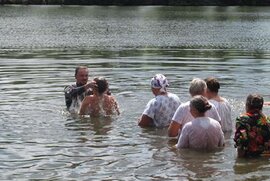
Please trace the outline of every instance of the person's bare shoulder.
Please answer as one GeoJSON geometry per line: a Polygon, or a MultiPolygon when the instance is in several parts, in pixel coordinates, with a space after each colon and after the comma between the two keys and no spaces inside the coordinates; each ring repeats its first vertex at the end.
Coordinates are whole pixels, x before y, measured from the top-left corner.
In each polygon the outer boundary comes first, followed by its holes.
{"type": "Polygon", "coordinates": [[[107,101],[112,101],[116,99],[111,95],[104,95],[104,96],[107,101]]]}
{"type": "Polygon", "coordinates": [[[85,97],[83,101],[83,102],[87,102],[88,103],[93,101],[94,100],[94,96],[93,95],[89,95],[85,97]]]}

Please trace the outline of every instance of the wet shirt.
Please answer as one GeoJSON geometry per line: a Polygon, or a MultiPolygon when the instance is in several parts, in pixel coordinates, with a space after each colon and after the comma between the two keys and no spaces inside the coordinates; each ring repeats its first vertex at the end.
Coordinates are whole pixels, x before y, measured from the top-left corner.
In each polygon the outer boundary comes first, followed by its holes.
{"type": "Polygon", "coordinates": [[[235,143],[235,147],[236,147],[241,150],[244,151],[244,156],[257,156],[261,154],[266,151],[267,152],[269,152],[270,144],[269,142],[270,138],[270,122],[269,118],[259,113],[245,113],[237,118],[236,121],[236,129],[234,139],[235,143]]]}
{"type": "Polygon", "coordinates": [[[87,95],[91,95],[92,93],[92,91],[90,89],[86,91],[85,92],[85,88],[82,86],[74,84],[75,85],[66,86],[64,90],[65,95],[65,99],[67,110],[72,113],[78,113],[79,109],[80,109],[81,103],[85,96],[87,95]]]}
{"type": "MultiPolygon", "coordinates": [[[[180,105],[177,109],[172,119],[174,121],[182,125],[182,127],[187,123],[195,119],[194,118],[191,114],[190,111],[190,101],[189,101],[180,105]]],[[[205,113],[206,117],[209,117],[214,119],[220,122],[220,117],[217,111],[217,110],[214,105],[210,102],[209,103],[211,104],[212,108],[205,113]]],[[[181,131],[180,129],[179,132],[181,131]]]]}
{"type": "Polygon", "coordinates": [[[222,129],[224,132],[228,131],[232,131],[233,127],[233,124],[231,114],[231,106],[227,100],[223,98],[223,101],[218,101],[210,99],[209,102],[210,102],[215,105],[216,108],[218,112],[221,119],[221,125],[222,129]]]}
{"type": "Polygon", "coordinates": [[[224,146],[224,135],[223,133],[219,122],[211,118],[207,117],[200,117],[196,118],[192,121],[185,124],[177,144],[177,148],[186,148],[201,149],[205,149],[209,150],[224,146]]]}
{"type": "Polygon", "coordinates": [[[176,95],[172,93],[167,93],[167,95],[159,95],[149,101],[143,113],[145,115],[153,119],[154,125],[154,126],[159,127],[165,127],[169,125],[171,120],[173,116],[175,111],[181,103],[179,97],[176,95]]]}

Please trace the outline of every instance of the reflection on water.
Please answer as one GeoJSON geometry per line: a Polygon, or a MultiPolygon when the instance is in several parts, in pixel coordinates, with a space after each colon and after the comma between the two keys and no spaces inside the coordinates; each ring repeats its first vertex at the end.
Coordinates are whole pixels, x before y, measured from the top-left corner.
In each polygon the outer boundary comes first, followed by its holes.
{"type": "MultiPolygon", "coordinates": [[[[269,86],[270,55],[269,32],[269,8],[261,7],[79,7],[37,6],[0,6],[0,13],[0,111],[0,180],[42,179],[49,180],[166,180],[207,180],[212,179],[243,180],[247,179],[262,180],[269,179],[268,159],[242,160],[237,159],[231,132],[226,137],[226,145],[224,149],[211,153],[207,153],[172,149],[176,141],[168,138],[166,129],[142,129],[137,126],[137,120],[149,100],[153,97],[149,85],[150,78],[157,73],[166,74],[170,83],[169,90],[177,94],[183,102],[189,100],[188,87],[193,77],[201,77],[216,76],[221,82],[220,94],[228,99],[232,105],[233,119],[244,111],[244,102],[247,95],[252,92],[260,92],[266,100],[270,101],[269,86]],[[87,65],[90,70],[90,79],[96,76],[104,76],[109,82],[112,93],[118,101],[122,114],[118,117],[84,118],[67,114],[65,108],[63,88],[74,81],[74,68],[80,64],[87,65]]],[[[270,114],[270,107],[264,107],[265,113],[270,114]]]]}
{"type": "Polygon", "coordinates": [[[91,117],[85,117],[85,118],[73,115],[73,116],[67,119],[67,123],[65,125],[69,131],[70,130],[71,130],[79,132],[82,136],[86,136],[92,133],[92,134],[97,135],[107,135],[108,133],[111,129],[111,123],[112,123],[114,118],[106,116],[90,118],[91,117]]]}
{"type": "Polygon", "coordinates": [[[235,163],[233,168],[236,175],[235,179],[249,180],[247,179],[258,180],[268,180],[270,176],[269,171],[268,173],[269,167],[269,158],[267,157],[263,158],[249,159],[239,159],[241,158],[236,159],[235,163]],[[259,174],[254,178],[253,174],[251,174],[255,172],[259,174]]]}
{"type": "Polygon", "coordinates": [[[204,152],[200,152],[191,150],[179,150],[178,157],[183,161],[183,165],[184,169],[190,179],[202,178],[200,179],[214,177],[219,179],[222,175],[222,171],[218,168],[214,167],[214,164],[218,164],[218,162],[222,162],[225,161],[221,158],[218,158],[223,154],[220,152],[212,152],[208,153],[204,152]]]}

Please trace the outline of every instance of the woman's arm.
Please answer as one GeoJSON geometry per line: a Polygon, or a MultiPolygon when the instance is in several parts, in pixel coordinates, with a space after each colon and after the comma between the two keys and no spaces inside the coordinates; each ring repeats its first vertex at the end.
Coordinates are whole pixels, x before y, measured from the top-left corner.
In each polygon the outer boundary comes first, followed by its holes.
{"type": "Polygon", "coordinates": [[[153,119],[148,116],[144,114],[143,114],[139,120],[138,121],[138,125],[141,127],[149,127],[153,126],[153,119]]]}
{"type": "Polygon", "coordinates": [[[168,129],[168,136],[170,137],[174,137],[178,136],[179,132],[179,131],[182,127],[182,125],[177,122],[172,120],[168,129]]]}
{"type": "Polygon", "coordinates": [[[177,148],[189,148],[189,133],[190,129],[189,131],[190,124],[188,125],[186,125],[184,126],[180,136],[178,140],[178,143],[176,145],[177,148]]]}

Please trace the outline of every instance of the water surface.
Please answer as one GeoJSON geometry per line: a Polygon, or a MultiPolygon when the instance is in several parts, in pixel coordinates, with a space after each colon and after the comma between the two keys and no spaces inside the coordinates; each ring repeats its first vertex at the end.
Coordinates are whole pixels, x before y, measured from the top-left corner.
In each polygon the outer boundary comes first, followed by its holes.
{"type": "MultiPolygon", "coordinates": [[[[0,180],[32,180],[36,179],[57,180],[195,180],[244,180],[248,179],[265,180],[270,178],[268,158],[247,160],[237,159],[231,134],[226,134],[226,147],[220,151],[208,153],[201,153],[185,150],[177,151],[172,148],[174,141],[167,138],[167,129],[143,129],[137,126],[137,120],[149,100],[153,97],[149,85],[150,78],[157,73],[164,73],[170,81],[170,91],[176,93],[183,102],[189,100],[188,87],[193,77],[205,78],[212,75],[220,79],[221,85],[220,94],[227,98],[232,105],[234,118],[244,111],[244,100],[249,93],[258,92],[270,101],[269,89],[270,85],[269,76],[270,41],[269,30],[270,9],[265,7],[135,7],[27,6],[0,6],[0,87],[1,91],[0,114],[0,180]],[[104,76],[110,81],[110,87],[120,106],[121,116],[112,118],[82,118],[70,115],[65,110],[63,87],[74,82],[74,68],[79,64],[87,65],[90,70],[90,79],[96,76],[104,76]]],[[[270,108],[264,108],[265,112],[270,114],[270,108]]]]}

